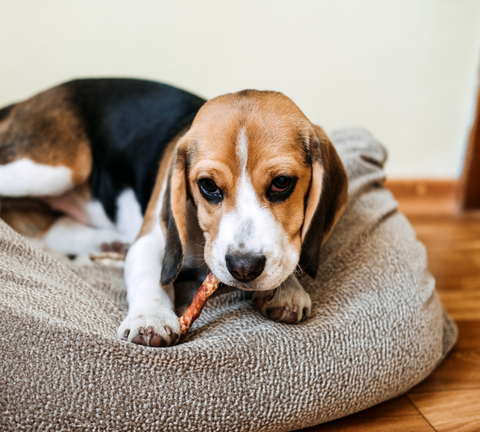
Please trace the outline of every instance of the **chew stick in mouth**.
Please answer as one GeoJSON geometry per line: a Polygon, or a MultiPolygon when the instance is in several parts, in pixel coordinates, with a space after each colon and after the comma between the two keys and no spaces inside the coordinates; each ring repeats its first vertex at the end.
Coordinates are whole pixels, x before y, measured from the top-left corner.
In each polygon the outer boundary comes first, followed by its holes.
{"type": "Polygon", "coordinates": [[[185,312],[179,319],[180,329],[181,335],[184,335],[188,331],[195,320],[200,316],[201,312],[209,298],[219,286],[220,282],[213,273],[209,273],[195,295],[191,304],[185,312]]]}

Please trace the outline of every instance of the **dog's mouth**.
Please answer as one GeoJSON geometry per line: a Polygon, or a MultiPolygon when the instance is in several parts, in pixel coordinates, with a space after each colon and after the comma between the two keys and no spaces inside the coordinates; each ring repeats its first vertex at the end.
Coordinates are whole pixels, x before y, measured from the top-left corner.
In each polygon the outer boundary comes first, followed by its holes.
{"type": "MultiPolygon", "coordinates": [[[[217,269],[213,268],[211,270],[220,281],[224,285],[237,288],[246,291],[267,291],[274,290],[283,283],[286,278],[280,281],[280,277],[276,280],[271,280],[272,278],[267,275],[264,276],[262,275],[256,279],[248,282],[239,281],[232,277],[226,268],[221,268],[217,269]]],[[[281,270],[276,273],[280,276],[281,270]]]]}
{"type": "Polygon", "coordinates": [[[244,283],[233,280],[227,285],[237,288],[247,291],[266,291],[274,289],[276,287],[273,287],[263,288],[257,284],[253,283],[244,283]]]}

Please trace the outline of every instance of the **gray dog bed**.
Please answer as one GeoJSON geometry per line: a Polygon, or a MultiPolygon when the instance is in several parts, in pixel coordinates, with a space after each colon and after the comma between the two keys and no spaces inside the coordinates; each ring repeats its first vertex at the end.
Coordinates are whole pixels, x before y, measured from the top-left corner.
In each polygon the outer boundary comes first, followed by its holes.
{"type": "Polygon", "coordinates": [[[385,150],[371,135],[361,129],[346,129],[330,135],[346,167],[350,180],[348,206],[323,250],[316,282],[303,281],[313,300],[312,318],[297,325],[277,323],[267,320],[255,310],[247,292],[229,291],[212,298],[182,344],[158,350],[117,341],[114,332],[125,315],[125,295],[121,270],[98,265],[82,266],[65,265],[31,244],[0,222],[0,430],[222,431],[289,431],[321,423],[359,411],[405,392],[427,376],[450,350],[456,338],[456,327],[445,313],[434,288],[434,280],[428,271],[425,250],[389,192],[383,189],[385,150]]]}

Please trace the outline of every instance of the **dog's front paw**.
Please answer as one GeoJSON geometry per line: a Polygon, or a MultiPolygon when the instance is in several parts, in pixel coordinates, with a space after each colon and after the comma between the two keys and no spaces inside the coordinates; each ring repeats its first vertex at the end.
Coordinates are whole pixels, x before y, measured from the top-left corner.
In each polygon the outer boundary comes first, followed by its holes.
{"type": "Polygon", "coordinates": [[[303,288],[294,275],[290,275],[282,285],[274,290],[255,292],[253,295],[253,300],[256,307],[264,316],[272,320],[287,323],[293,323],[301,321],[309,317],[311,313],[311,300],[309,295],[303,288]]]}
{"type": "Polygon", "coordinates": [[[129,313],[118,329],[117,335],[119,339],[139,345],[154,347],[167,347],[175,344],[179,337],[180,333],[180,328],[178,318],[174,312],[167,308],[162,308],[154,311],[150,311],[143,313],[129,313]]]}

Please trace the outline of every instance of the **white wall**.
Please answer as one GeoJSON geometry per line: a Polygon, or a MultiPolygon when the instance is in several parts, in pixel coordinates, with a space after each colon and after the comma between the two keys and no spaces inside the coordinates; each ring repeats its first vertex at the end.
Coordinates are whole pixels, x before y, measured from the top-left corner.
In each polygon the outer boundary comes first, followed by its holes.
{"type": "Polygon", "coordinates": [[[480,44],[480,0],[183,0],[173,1],[151,0],[0,0],[0,106],[29,96],[52,85],[76,77],[101,76],[134,76],[164,81],[209,97],[246,88],[271,89],[282,91],[293,99],[313,121],[329,130],[346,125],[361,125],[373,131],[389,150],[388,172],[395,176],[456,176],[460,174],[467,133],[473,109],[480,44]]]}

